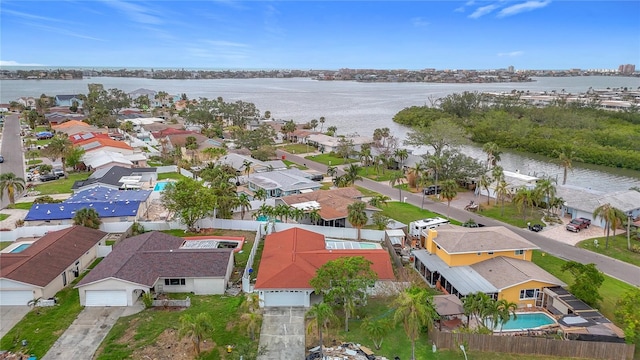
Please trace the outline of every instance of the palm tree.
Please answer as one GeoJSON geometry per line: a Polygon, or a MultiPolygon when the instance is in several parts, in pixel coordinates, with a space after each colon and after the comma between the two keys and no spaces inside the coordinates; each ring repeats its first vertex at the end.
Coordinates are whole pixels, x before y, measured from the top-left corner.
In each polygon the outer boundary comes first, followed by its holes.
{"type": "Polygon", "coordinates": [[[373,158],[371,153],[371,149],[369,148],[362,148],[359,155],[362,163],[367,168],[367,172],[373,158]]]}
{"type": "Polygon", "coordinates": [[[415,343],[418,339],[423,328],[432,326],[434,320],[438,318],[438,315],[433,304],[432,299],[424,288],[410,288],[399,294],[399,296],[394,300],[393,304],[396,309],[394,315],[394,320],[396,324],[402,322],[407,337],[411,340],[412,346],[412,360],[415,360],[415,343]]]}
{"type": "Polygon", "coordinates": [[[394,186],[399,185],[398,187],[399,193],[399,201],[403,203],[402,192],[402,180],[406,178],[403,172],[401,171],[396,171],[391,175],[390,184],[391,187],[396,187],[394,186]]]}
{"type": "Polygon", "coordinates": [[[335,126],[329,126],[327,130],[327,135],[331,136],[335,136],[337,132],[337,127],[335,126]]]}
{"type": "Polygon", "coordinates": [[[366,203],[361,201],[357,201],[347,206],[348,214],[347,219],[351,225],[357,228],[357,236],[358,242],[360,239],[360,231],[362,227],[366,224],[368,220],[367,215],[365,211],[366,207],[366,203]]]}
{"type": "Polygon", "coordinates": [[[624,212],[617,208],[613,207],[610,203],[607,203],[602,205],[595,209],[592,215],[594,219],[599,216],[605,221],[606,243],[604,248],[608,248],[609,237],[610,235],[610,231],[613,227],[615,235],[615,229],[617,229],[626,219],[624,212]]]}
{"type": "Polygon", "coordinates": [[[404,166],[404,162],[408,157],[409,154],[408,153],[407,149],[396,149],[394,153],[394,156],[399,160],[401,170],[404,166]]]}
{"type": "Polygon", "coordinates": [[[323,302],[312,305],[306,314],[306,317],[311,319],[310,320],[307,328],[307,332],[310,333],[315,329],[317,329],[320,351],[320,358],[323,359],[323,330],[327,331],[328,326],[332,321],[336,321],[338,319],[335,315],[331,306],[323,302]]]}
{"type": "Polygon", "coordinates": [[[522,211],[524,221],[526,218],[526,208],[529,206],[533,207],[534,201],[534,195],[532,190],[522,187],[517,190],[513,198],[513,200],[518,208],[518,209],[522,211]]]}
{"type": "Polygon", "coordinates": [[[258,294],[254,292],[255,293],[248,294],[245,300],[242,304],[241,308],[244,312],[240,318],[244,327],[245,327],[249,334],[250,339],[253,341],[255,337],[256,332],[260,327],[262,319],[262,313],[260,307],[260,300],[258,294]]]}
{"type": "Polygon", "coordinates": [[[504,203],[505,199],[510,193],[510,191],[508,183],[503,179],[497,183],[495,188],[496,204],[497,204],[499,198],[501,201],[502,206],[501,209],[501,216],[504,216],[504,203]]]}
{"type": "Polygon", "coordinates": [[[489,169],[497,164],[498,161],[500,161],[500,157],[501,151],[500,152],[499,147],[496,143],[492,142],[487,142],[489,143],[485,143],[482,149],[487,155],[487,159],[486,168],[489,169]]]}
{"type": "Polygon", "coordinates": [[[16,193],[20,194],[24,191],[25,187],[25,180],[17,176],[13,173],[5,173],[0,175],[0,200],[2,200],[6,190],[9,200],[10,204],[15,204],[15,197],[16,193]]]}
{"type": "Polygon", "coordinates": [[[457,196],[457,189],[458,187],[456,181],[451,179],[450,179],[443,181],[442,186],[441,194],[447,201],[447,205],[448,209],[447,212],[447,216],[449,219],[450,205],[451,201],[457,196]]]}
{"type": "Polygon", "coordinates": [[[408,169],[407,174],[407,180],[410,187],[414,187],[418,190],[420,190],[420,185],[422,184],[421,180],[424,178],[423,174],[424,170],[424,166],[422,162],[418,162],[412,167],[408,169]]]}
{"type": "Polygon", "coordinates": [[[487,194],[487,205],[491,204],[490,203],[490,193],[489,188],[491,185],[493,180],[490,176],[485,173],[480,176],[480,177],[478,181],[478,185],[486,190],[487,194]]]}
{"type": "Polygon", "coordinates": [[[261,188],[260,188],[256,190],[253,195],[254,199],[261,200],[263,201],[267,199],[267,193],[265,189],[261,188]]]}
{"type": "Polygon", "coordinates": [[[89,228],[98,229],[101,223],[101,221],[98,212],[93,208],[84,208],[77,210],[73,218],[74,225],[79,225],[84,226],[89,228]]]}
{"type": "Polygon", "coordinates": [[[362,322],[361,329],[362,327],[365,331],[371,338],[374,343],[376,350],[380,350],[383,340],[384,336],[387,335],[392,327],[389,321],[385,319],[372,320],[369,316],[362,322]]]}
{"type": "Polygon", "coordinates": [[[369,200],[369,204],[376,207],[381,208],[383,204],[384,206],[388,205],[387,202],[392,199],[391,198],[385,195],[380,194],[374,196],[369,200]]]}
{"type": "Polygon", "coordinates": [[[498,182],[504,179],[504,171],[503,167],[499,166],[494,166],[491,171],[492,175],[491,175],[493,179],[497,182],[498,182]]]}
{"type": "Polygon", "coordinates": [[[241,219],[244,220],[245,213],[251,208],[251,204],[248,195],[245,193],[241,193],[238,195],[238,199],[237,203],[240,208],[241,214],[241,219]]]}
{"type": "Polygon", "coordinates": [[[180,318],[180,325],[178,333],[180,339],[184,338],[185,336],[190,337],[194,347],[194,351],[196,355],[200,355],[200,344],[203,339],[213,331],[213,326],[209,314],[203,312],[198,314],[194,317],[190,314],[183,314],[180,318]]]}
{"type": "Polygon", "coordinates": [[[242,168],[244,168],[244,171],[247,176],[250,174],[251,170],[251,165],[254,163],[248,160],[244,160],[243,163],[242,168]]]}
{"type": "Polygon", "coordinates": [[[380,212],[374,212],[372,216],[372,222],[376,229],[379,230],[385,230],[389,225],[392,221],[391,219],[380,212]]]}
{"type": "Polygon", "coordinates": [[[360,172],[361,167],[356,164],[350,164],[348,168],[345,171],[345,176],[347,180],[349,185],[354,185],[357,180],[362,181],[363,177],[359,175],[359,170],[360,172]]]}
{"type": "Polygon", "coordinates": [[[307,212],[306,215],[311,223],[314,225],[317,225],[322,219],[322,218],[319,212],[319,208],[318,210],[317,208],[307,212]]]}
{"type": "Polygon", "coordinates": [[[319,118],[319,122],[321,126],[321,128],[320,132],[322,133],[323,131],[323,127],[326,120],[324,116],[322,116],[319,118]]]}
{"type": "Polygon", "coordinates": [[[71,150],[74,145],[64,133],[53,138],[46,148],[47,157],[51,158],[53,160],[60,158],[61,159],[62,167],[64,174],[65,180],[68,176],[65,170],[65,159],[71,150]]]}
{"type": "Polygon", "coordinates": [[[337,171],[338,171],[337,167],[333,166],[328,166],[327,169],[327,176],[331,177],[335,177],[333,176],[337,175],[337,171]]]}
{"type": "Polygon", "coordinates": [[[554,180],[550,178],[540,179],[536,184],[535,191],[542,197],[545,199],[546,208],[548,213],[550,213],[550,208],[552,203],[554,203],[554,199],[556,194],[556,188],[554,184],[554,180]]]}
{"type": "MultiPolygon", "coordinates": [[[[438,182],[438,176],[440,172],[440,170],[444,167],[445,159],[442,157],[437,156],[433,155],[427,155],[426,160],[426,164],[427,168],[433,171],[434,175],[434,184],[437,188],[438,182]]],[[[439,193],[438,195],[436,191],[436,198],[439,198],[439,193]]]]}
{"type": "Polygon", "coordinates": [[[575,151],[569,146],[563,146],[560,151],[554,149],[553,154],[557,156],[557,159],[563,168],[563,180],[562,185],[566,184],[568,170],[572,170],[572,165],[573,161],[582,161],[582,159],[577,156],[575,151]]]}
{"type": "Polygon", "coordinates": [[[516,312],[517,308],[517,304],[509,301],[505,299],[501,299],[495,302],[493,317],[494,329],[499,323],[500,327],[500,333],[502,333],[503,326],[510,320],[512,315],[514,320],[517,318],[516,312]]]}

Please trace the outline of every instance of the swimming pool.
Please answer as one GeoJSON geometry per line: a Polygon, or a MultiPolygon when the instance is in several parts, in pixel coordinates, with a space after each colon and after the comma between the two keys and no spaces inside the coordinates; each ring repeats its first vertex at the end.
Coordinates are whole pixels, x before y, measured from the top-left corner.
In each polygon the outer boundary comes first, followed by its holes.
{"type": "Polygon", "coordinates": [[[157,182],[155,186],[153,191],[163,191],[169,182],[157,182]]]}
{"type": "Polygon", "coordinates": [[[26,249],[27,248],[31,246],[31,244],[29,243],[23,243],[18,246],[10,251],[10,253],[19,253],[26,249]]]}
{"type": "MultiPolygon", "coordinates": [[[[542,312],[529,312],[525,313],[516,313],[516,317],[515,320],[512,314],[510,318],[502,327],[502,331],[516,331],[533,330],[541,328],[545,326],[555,324],[556,322],[553,318],[546,314],[542,312]]],[[[501,327],[499,323],[498,325],[493,331],[500,331],[501,327]]]]}
{"type": "Polygon", "coordinates": [[[363,242],[348,241],[344,241],[331,239],[325,239],[326,249],[334,249],[351,250],[374,249],[380,249],[382,248],[380,244],[363,242]]]}

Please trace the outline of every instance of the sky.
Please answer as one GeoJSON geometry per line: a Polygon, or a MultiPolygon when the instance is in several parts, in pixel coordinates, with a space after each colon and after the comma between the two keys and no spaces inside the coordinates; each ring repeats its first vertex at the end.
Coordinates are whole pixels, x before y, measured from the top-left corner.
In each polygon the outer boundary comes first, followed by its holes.
{"type": "Polygon", "coordinates": [[[2,0],[0,4],[0,66],[66,66],[156,68],[269,69],[426,69],[495,69],[513,66],[517,69],[617,69],[620,64],[634,64],[640,68],[640,1],[501,0],[497,1],[305,1],[237,1],[233,0],[167,1],[82,0],[54,1],[2,0]]]}

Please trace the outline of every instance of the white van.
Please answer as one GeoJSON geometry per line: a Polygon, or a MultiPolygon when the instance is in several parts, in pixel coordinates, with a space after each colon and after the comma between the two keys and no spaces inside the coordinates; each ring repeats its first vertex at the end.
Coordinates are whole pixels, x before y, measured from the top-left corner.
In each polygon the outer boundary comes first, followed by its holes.
{"type": "Polygon", "coordinates": [[[437,228],[440,225],[449,223],[450,221],[446,219],[438,217],[430,218],[414,221],[409,224],[409,235],[414,238],[419,238],[424,230],[437,228]]]}

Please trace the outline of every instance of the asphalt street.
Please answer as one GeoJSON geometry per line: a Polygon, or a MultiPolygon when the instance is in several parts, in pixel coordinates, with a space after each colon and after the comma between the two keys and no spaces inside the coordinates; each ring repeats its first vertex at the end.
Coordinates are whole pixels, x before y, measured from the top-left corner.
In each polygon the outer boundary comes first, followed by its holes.
{"type": "MultiPolygon", "coordinates": [[[[640,267],[625,263],[615,259],[562,243],[539,234],[491,219],[478,214],[455,208],[448,208],[446,203],[435,202],[425,197],[424,202],[424,208],[441,214],[448,214],[453,219],[464,222],[470,219],[488,226],[504,226],[508,228],[541,248],[542,251],[566,260],[570,260],[585,264],[594,263],[603,273],[636,286],[640,286],[640,267]]],[[[398,199],[399,191],[387,185],[366,179],[355,184],[387,196],[393,199],[398,199]]],[[[321,172],[326,173],[327,166],[303,158],[303,157],[277,150],[278,157],[285,155],[287,160],[300,164],[304,164],[310,169],[321,172]]],[[[402,196],[407,198],[407,202],[416,206],[420,207],[423,199],[421,195],[403,192],[402,196]]],[[[339,170],[339,174],[345,173],[339,170]]]]}
{"type": "MultiPolygon", "coordinates": [[[[2,130],[2,141],[0,149],[0,153],[4,158],[4,163],[0,163],[0,174],[10,173],[11,172],[19,177],[24,178],[25,174],[24,166],[22,140],[20,134],[20,125],[19,116],[16,114],[5,115],[4,126],[2,130]]],[[[4,208],[10,203],[6,192],[2,197],[0,204],[0,208],[4,208]]],[[[16,194],[16,198],[17,198],[23,194],[16,194]]]]}

